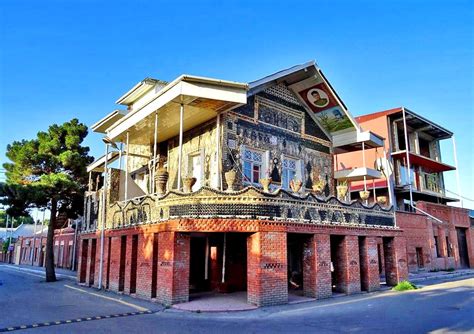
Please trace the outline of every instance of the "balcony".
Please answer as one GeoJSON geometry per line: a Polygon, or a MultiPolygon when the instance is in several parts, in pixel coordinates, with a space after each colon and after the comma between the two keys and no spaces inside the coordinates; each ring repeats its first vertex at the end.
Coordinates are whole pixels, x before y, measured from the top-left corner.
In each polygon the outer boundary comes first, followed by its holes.
{"type": "MultiPolygon", "coordinates": [[[[188,193],[172,190],[163,195],[148,195],[126,201],[117,201],[108,207],[106,229],[119,229],[144,224],[157,224],[178,219],[208,219],[213,218],[230,219],[260,220],[278,222],[287,222],[303,224],[330,225],[352,227],[377,228],[394,228],[394,214],[392,208],[386,208],[379,205],[366,206],[356,200],[349,203],[340,201],[334,197],[322,198],[310,193],[301,195],[279,189],[269,194],[255,187],[247,187],[239,191],[227,192],[221,191],[207,187],[203,187],[196,191],[188,193]]],[[[85,224],[84,231],[91,232],[101,227],[100,218],[98,225],[91,222],[85,224]]],[[[99,208],[98,196],[90,192],[89,196],[95,196],[95,203],[92,198],[85,201],[92,203],[91,208],[99,208]]],[[[95,209],[85,216],[93,219],[99,216],[100,210],[95,209]]]]}
{"type": "MultiPolygon", "coordinates": [[[[430,158],[422,155],[411,152],[408,153],[411,165],[421,166],[430,170],[433,172],[440,172],[451,171],[456,169],[455,167],[430,158]]],[[[406,159],[406,150],[401,151],[393,152],[391,156],[395,159],[406,159]]]]}

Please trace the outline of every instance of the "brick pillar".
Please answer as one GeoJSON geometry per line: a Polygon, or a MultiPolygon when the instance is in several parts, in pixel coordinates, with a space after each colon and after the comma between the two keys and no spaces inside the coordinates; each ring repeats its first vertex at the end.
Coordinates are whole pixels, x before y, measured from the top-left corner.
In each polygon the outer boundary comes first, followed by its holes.
{"type": "Polygon", "coordinates": [[[151,287],[152,279],[153,257],[153,251],[154,233],[147,233],[138,235],[138,247],[137,268],[137,272],[136,295],[146,298],[152,298],[152,285],[151,287]]]}
{"type": "Polygon", "coordinates": [[[339,267],[342,273],[341,278],[342,278],[341,285],[342,291],[347,294],[357,293],[361,291],[360,275],[359,254],[358,236],[351,236],[347,235],[349,236],[345,236],[342,242],[341,249],[342,253],[338,259],[340,259],[339,267]]]}
{"type": "Polygon", "coordinates": [[[111,242],[110,262],[109,285],[109,290],[118,292],[119,282],[120,259],[121,243],[121,237],[119,236],[117,237],[112,237],[111,242]]]}
{"type": "Polygon", "coordinates": [[[89,287],[90,283],[91,265],[92,249],[92,239],[90,239],[88,241],[87,256],[86,278],[85,282],[89,287]]]}
{"type": "Polygon", "coordinates": [[[104,250],[103,265],[102,284],[102,288],[104,289],[108,289],[107,284],[107,274],[109,257],[109,249],[110,245],[109,244],[109,238],[106,233],[104,236],[104,250]]]}
{"type": "Polygon", "coordinates": [[[133,234],[127,234],[126,247],[126,255],[125,266],[124,293],[129,294],[130,294],[130,284],[132,256],[132,246],[133,234]]]}
{"type": "MultiPolygon", "coordinates": [[[[83,238],[79,239],[79,248],[78,267],[77,275],[78,277],[79,283],[84,283],[86,282],[87,272],[87,268],[88,240],[86,239],[82,239],[83,238]]],[[[42,259],[42,256],[40,256],[42,252],[41,247],[42,246],[40,243],[40,249],[39,253],[38,258],[42,259]]]]}
{"type": "Polygon", "coordinates": [[[330,263],[330,236],[322,234],[315,234],[306,241],[304,247],[303,270],[303,288],[305,296],[320,299],[327,298],[332,295],[330,263]]]}
{"type": "Polygon", "coordinates": [[[285,232],[258,232],[249,236],[247,240],[247,290],[248,302],[260,306],[283,304],[288,302],[287,251],[287,236],[285,232]]]}
{"type": "Polygon", "coordinates": [[[383,238],[384,249],[385,263],[385,268],[386,280],[387,284],[393,286],[397,284],[401,281],[407,279],[408,275],[408,270],[406,258],[406,242],[404,238],[400,237],[390,237],[388,238],[383,238]]]}
{"type": "Polygon", "coordinates": [[[360,251],[360,260],[361,280],[361,284],[362,290],[370,292],[375,291],[380,289],[379,263],[378,262],[378,246],[376,238],[370,237],[364,237],[359,239],[360,243],[359,247],[360,251]]]}
{"type": "Polygon", "coordinates": [[[157,284],[158,288],[157,295],[157,301],[165,305],[170,305],[182,302],[187,302],[189,299],[189,271],[190,249],[190,237],[186,235],[176,232],[160,232],[158,239],[158,263],[157,284]]]}
{"type": "MultiPolygon", "coordinates": [[[[99,280],[100,264],[100,255],[101,239],[100,234],[99,234],[96,240],[96,254],[95,259],[94,282],[94,286],[97,287],[98,287],[99,280]]],[[[105,269],[105,261],[104,263],[103,270],[103,274],[102,278],[104,277],[105,269]]],[[[105,249],[104,252],[105,254],[105,249]]]]}

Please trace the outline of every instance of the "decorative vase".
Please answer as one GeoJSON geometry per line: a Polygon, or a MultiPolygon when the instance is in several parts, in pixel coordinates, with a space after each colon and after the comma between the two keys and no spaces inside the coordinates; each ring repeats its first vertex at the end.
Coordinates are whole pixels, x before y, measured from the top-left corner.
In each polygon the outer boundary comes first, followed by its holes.
{"type": "Polygon", "coordinates": [[[313,191],[316,195],[320,196],[323,193],[325,185],[324,181],[316,181],[312,186],[313,191]]]}
{"type": "Polygon", "coordinates": [[[234,186],[236,178],[236,171],[232,169],[228,171],[224,174],[226,183],[227,183],[227,191],[234,191],[234,186]]]}
{"type": "Polygon", "coordinates": [[[381,205],[385,205],[387,202],[387,197],[385,196],[377,196],[377,202],[381,205]]]}
{"type": "Polygon", "coordinates": [[[263,187],[263,191],[265,192],[269,192],[269,186],[270,186],[272,182],[272,178],[271,177],[267,177],[265,178],[261,178],[259,181],[260,183],[263,187]]]}
{"type": "Polygon", "coordinates": [[[347,194],[348,188],[348,186],[346,185],[338,185],[336,188],[337,192],[337,196],[339,200],[344,200],[347,194]]]}
{"type": "Polygon", "coordinates": [[[169,174],[165,168],[159,168],[156,172],[155,178],[155,182],[157,190],[157,193],[161,195],[166,193],[167,183],[169,178],[169,174]]]}
{"type": "Polygon", "coordinates": [[[194,177],[185,177],[183,180],[183,191],[187,193],[192,192],[192,188],[196,182],[198,180],[194,177]]]}
{"type": "Polygon", "coordinates": [[[296,193],[299,192],[302,186],[302,181],[297,179],[292,179],[289,184],[292,191],[296,193]]]}
{"type": "Polygon", "coordinates": [[[361,200],[366,201],[367,201],[370,195],[370,192],[366,190],[362,190],[364,191],[359,191],[359,193],[361,200]]]}

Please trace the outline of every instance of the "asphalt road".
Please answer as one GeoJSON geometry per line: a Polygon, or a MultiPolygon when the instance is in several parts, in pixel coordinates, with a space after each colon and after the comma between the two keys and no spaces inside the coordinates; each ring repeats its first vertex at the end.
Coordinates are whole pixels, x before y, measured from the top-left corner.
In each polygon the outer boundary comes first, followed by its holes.
{"type": "Polygon", "coordinates": [[[77,287],[72,279],[65,277],[54,283],[45,283],[42,274],[0,265],[0,299],[2,306],[0,313],[0,331],[14,328],[14,333],[196,333],[264,333],[268,332],[287,333],[338,333],[342,332],[359,333],[417,333],[474,332],[474,278],[465,278],[451,282],[424,281],[420,290],[399,293],[390,291],[329,299],[324,301],[264,308],[258,310],[232,313],[191,313],[170,309],[164,309],[156,304],[110,293],[99,292],[93,289],[77,287]],[[19,325],[29,327],[34,325],[38,327],[26,329],[18,329],[19,325]]]}

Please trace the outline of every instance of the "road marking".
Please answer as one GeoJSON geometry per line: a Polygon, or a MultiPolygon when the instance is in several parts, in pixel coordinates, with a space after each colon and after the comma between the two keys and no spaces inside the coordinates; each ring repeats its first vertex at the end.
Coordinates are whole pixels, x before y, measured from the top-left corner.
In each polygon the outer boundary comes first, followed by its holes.
{"type": "Polygon", "coordinates": [[[26,329],[60,325],[67,324],[77,323],[85,321],[92,321],[104,319],[114,317],[120,317],[135,316],[145,314],[151,314],[155,312],[149,311],[144,312],[130,312],[121,314],[111,315],[106,315],[80,318],[65,320],[49,322],[39,323],[35,323],[30,325],[26,325],[14,326],[4,328],[0,328],[0,332],[9,332],[26,329]]]}
{"type": "Polygon", "coordinates": [[[65,287],[84,293],[91,295],[120,303],[127,306],[131,307],[140,311],[149,311],[149,309],[139,306],[135,304],[131,303],[121,300],[107,296],[106,296],[96,293],[88,291],[75,287],[66,284],[65,287]]]}

